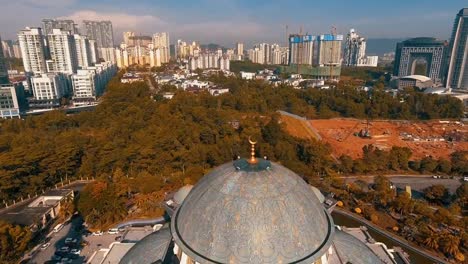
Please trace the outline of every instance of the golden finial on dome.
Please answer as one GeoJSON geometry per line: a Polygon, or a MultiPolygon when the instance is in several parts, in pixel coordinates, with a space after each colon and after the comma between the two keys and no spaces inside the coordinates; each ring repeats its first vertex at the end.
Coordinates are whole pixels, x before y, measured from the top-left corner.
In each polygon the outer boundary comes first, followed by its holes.
{"type": "Polygon", "coordinates": [[[257,163],[257,159],[255,157],[255,144],[256,146],[257,142],[253,141],[249,135],[249,142],[251,145],[251,156],[249,160],[250,161],[248,162],[252,164],[257,163]]]}

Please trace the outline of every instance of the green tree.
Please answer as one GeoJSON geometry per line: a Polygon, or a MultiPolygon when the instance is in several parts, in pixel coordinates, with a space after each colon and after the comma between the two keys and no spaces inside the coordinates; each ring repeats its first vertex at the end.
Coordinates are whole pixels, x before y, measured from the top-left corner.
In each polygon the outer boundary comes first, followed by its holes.
{"type": "Polygon", "coordinates": [[[20,257],[25,253],[31,240],[32,236],[31,232],[28,228],[10,224],[5,222],[0,222],[0,262],[7,263],[13,263],[20,257]]]}
{"type": "Polygon", "coordinates": [[[424,196],[428,201],[441,204],[445,202],[449,195],[448,189],[443,185],[437,184],[438,185],[433,185],[429,187],[428,187],[423,190],[424,196]]]}

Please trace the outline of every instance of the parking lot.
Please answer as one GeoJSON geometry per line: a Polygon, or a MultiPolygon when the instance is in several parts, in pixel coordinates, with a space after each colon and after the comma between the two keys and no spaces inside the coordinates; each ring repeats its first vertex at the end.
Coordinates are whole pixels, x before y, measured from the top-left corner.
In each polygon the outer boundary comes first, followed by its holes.
{"type": "MultiPolygon", "coordinates": [[[[51,244],[47,248],[43,249],[39,248],[35,250],[31,259],[28,263],[40,264],[45,263],[61,263],[58,261],[51,260],[57,251],[62,247],[67,246],[71,249],[80,249],[81,235],[78,229],[81,225],[82,221],[80,217],[74,217],[69,223],[65,224],[62,229],[57,232],[51,232],[46,240],[41,245],[47,243],[51,244]],[[65,245],[66,238],[76,239],[76,243],[65,245]]],[[[84,259],[77,254],[67,253],[63,252],[62,256],[66,259],[68,263],[83,263],[84,259]]]]}
{"type": "Polygon", "coordinates": [[[79,216],[73,218],[70,222],[64,224],[62,229],[57,232],[51,232],[45,240],[34,250],[30,254],[30,260],[27,262],[32,264],[53,263],[68,263],[77,264],[86,263],[94,253],[96,251],[102,248],[108,248],[111,243],[116,241],[116,237],[123,235],[121,234],[108,234],[104,232],[101,236],[88,235],[84,233],[83,221],[81,217],[79,216]],[[59,253],[60,249],[65,246],[69,246],[69,250],[65,252],[59,253]],[[70,252],[72,249],[79,250],[79,254],[74,254],[70,252]],[[54,255],[61,255],[62,260],[55,259],[54,255]],[[41,246],[45,244],[50,244],[47,248],[42,249],[41,246]],[[70,239],[73,243],[66,243],[66,238],[70,239]]]}

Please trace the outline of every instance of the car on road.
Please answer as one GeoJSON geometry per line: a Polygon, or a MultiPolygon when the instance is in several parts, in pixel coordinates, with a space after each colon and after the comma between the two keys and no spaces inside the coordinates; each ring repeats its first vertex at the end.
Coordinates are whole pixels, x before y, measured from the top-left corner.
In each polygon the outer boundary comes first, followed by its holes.
{"type": "Polygon", "coordinates": [[[119,232],[117,228],[112,228],[114,229],[109,229],[107,233],[110,234],[118,234],[119,232]]]}
{"type": "Polygon", "coordinates": [[[122,237],[123,236],[117,236],[116,238],[115,236],[115,241],[121,241],[122,237]]]}
{"type": "Polygon", "coordinates": [[[94,232],[90,235],[95,236],[102,236],[103,234],[103,232],[101,231],[98,231],[94,232]]]}
{"type": "Polygon", "coordinates": [[[46,243],[44,244],[39,248],[42,250],[43,250],[47,249],[50,245],[50,243],[46,243]]]}
{"type": "Polygon", "coordinates": [[[79,255],[81,252],[81,250],[77,249],[73,249],[69,252],[72,254],[79,255]]]}
{"type": "Polygon", "coordinates": [[[63,228],[63,224],[59,224],[55,226],[53,230],[53,232],[57,233],[58,232],[63,228]]]}

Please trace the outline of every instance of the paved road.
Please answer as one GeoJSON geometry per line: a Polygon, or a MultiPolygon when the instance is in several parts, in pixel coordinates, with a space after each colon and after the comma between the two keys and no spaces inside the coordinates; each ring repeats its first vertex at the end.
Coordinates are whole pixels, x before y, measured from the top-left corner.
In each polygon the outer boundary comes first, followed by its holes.
{"type": "Polygon", "coordinates": [[[81,251],[81,255],[84,259],[89,260],[90,258],[94,253],[96,251],[102,248],[108,248],[111,243],[115,242],[115,237],[123,235],[121,234],[112,235],[108,234],[104,234],[101,236],[89,236],[84,238],[89,244],[84,247],[81,251]]]}

